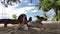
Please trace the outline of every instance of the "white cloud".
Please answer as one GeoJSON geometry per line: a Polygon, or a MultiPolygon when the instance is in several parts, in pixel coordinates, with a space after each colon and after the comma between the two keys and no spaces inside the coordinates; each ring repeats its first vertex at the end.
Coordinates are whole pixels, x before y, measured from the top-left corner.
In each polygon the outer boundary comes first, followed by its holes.
{"type": "Polygon", "coordinates": [[[27,0],[20,0],[20,1],[25,3],[29,1],[27,0]]]}
{"type": "Polygon", "coordinates": [[[9,15],[11,19],[12,17],[11,18],[12,14],[16,14],[18,17],[20,14],[27,13],[27,11],[32,9],[34,7],[25,7],[23,8],[18,8],[20,9],[15,8],[15,9],[6,8],[5,12],[6,11],[9,15]]]}
{"type": "Polygon", "coordinates": [[[39,10],[34,10],[31,12],[37,12],[39,10]]]}
{"type": "Polygon", "coordinates": [[[24,0],[25,3],[29,1],[28,0],[24,0]]]}
{"type": "Polygon", "coordinates": [[[33,5],[35,4],[28,3],[28,5],[33,5]]]}
{"type": "MultiPolygon", "coordinates": [[[[0,15],[2,16],[2,18],[12,18],[12,14],[16,14],[18,17],[20,14],[27,13],[27,11],[31,10],[31,9],[34,9],[34,7],[23,7],[23,8],[16,8],[14,6],[9,6],[8,8],[4,7],[1,5],[1,7],[0,7],[0,13],[1,13],[0,15]],[[1,14],[2,14],[2,10],[4,14],[3,14],[3,16],[1,14]]],[[[1,18],[1,17],[0,17],[1,18]]]]}
{"type": "MultiPolygon", "coordinates": [[[[33,7],[28,7],[18,8],[14,8],[17,7],[18,4],[14,4],[14,6],[12,6],[8,5],[7,9],[6,7],[3,7],[5,6],[0,3],[0,19],[3,18],[12,18],[12,14],[16,14],[18,17],[20,14],[27,13],[27,11],[31,11],[29,10],[36,8],[32,6],[33,7]],[[2,15],[3,12],[3,17],[2,15]]],[[[21,0],[21,1],[22,1],[23,0],[21,0]]]]}

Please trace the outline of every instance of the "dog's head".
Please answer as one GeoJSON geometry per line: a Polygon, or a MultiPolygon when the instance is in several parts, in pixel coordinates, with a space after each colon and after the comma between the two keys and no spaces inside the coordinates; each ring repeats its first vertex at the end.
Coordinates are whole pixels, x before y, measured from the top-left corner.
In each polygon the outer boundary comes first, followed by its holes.
{"type": "Polygon", "coordinates": [[[17,20],[20,24],[25,23],[26,23],[27,19],[27,16],[25,14],[21,14],[18,18],[18,20],[17,20]]]}

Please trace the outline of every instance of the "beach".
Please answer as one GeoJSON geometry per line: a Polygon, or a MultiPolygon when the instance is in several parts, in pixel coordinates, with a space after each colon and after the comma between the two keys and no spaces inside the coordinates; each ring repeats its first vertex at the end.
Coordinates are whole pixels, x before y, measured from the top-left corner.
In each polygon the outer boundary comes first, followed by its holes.
{"type": "Polygon", "coordinates": [[[43,23],[42,27],[41,28],[35,27],[31,27],[30,29],[26,30],[16,30],[15,31],[14,26],[2,27],[0,27],[0,34],[60,34],[60,23],[56,22],[57,23],[43,23]]]}

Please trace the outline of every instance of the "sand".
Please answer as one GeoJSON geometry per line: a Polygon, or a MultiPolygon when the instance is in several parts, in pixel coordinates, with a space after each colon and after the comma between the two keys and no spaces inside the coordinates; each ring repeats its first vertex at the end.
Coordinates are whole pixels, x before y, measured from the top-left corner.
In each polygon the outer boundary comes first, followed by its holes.
{"type": "Polygon", "coordinates": [[[32,27],[28,30],[16,30],[15,31],[14,26],[8,27],[10,26],[6,27],[0,27],[0,34],[60,34],[60,23],[43,23],[43,24],[42,28],[32,27]]]}

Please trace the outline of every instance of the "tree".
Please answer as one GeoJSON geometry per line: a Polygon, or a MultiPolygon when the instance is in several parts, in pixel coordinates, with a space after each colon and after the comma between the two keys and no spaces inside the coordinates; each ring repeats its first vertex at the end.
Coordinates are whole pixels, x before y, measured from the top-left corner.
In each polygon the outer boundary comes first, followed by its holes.
{"type": "Polygon", "coordinates": [[[60,11],[58,11],[58,18],[60,21],[60,11]]]}
{"type": "Polygon", "coordinates": [[[60,19],[60,11],[58,11],[58,15],[57,17],[55,13],[53,16],[53,18],[58,18],[59,21],[60,19]]]}
{"type": "Polygon", "coordinates": [[[15,19],[17,19],[17,18],[16,14],[14,14],[11,16],[15,19]]]}
{"type": "Polygon", "coordinates": [[[20,0],[4,0],[0,2],[6,7],[8,7],[8,5],[12,5],[13,2],[17,3],[18,1],[20,4],[20,0]]]}
{"type": "Polygon", "coordinates": [[[44,18],[48,19],[49,18],[46,12],[45,11],[43,15],[44,17],[44,18]]]}
{"type": "MultiPolygon", "coordinates": [[[[38,9],[42,8],[45,12],[46,12],[52,8],[56,11],[55,12],[56,16],[58,16],[58,9],[60,12],[60,0],[39,0],[38,9]]],[[[58,21],[58,18],[55,19],[58,21]]]]}
{"type": "Polygon", "coordinates": [[[53,16],[53,19],[51,20],[56,20],[57,17],[55,13],[53,16]]]}

